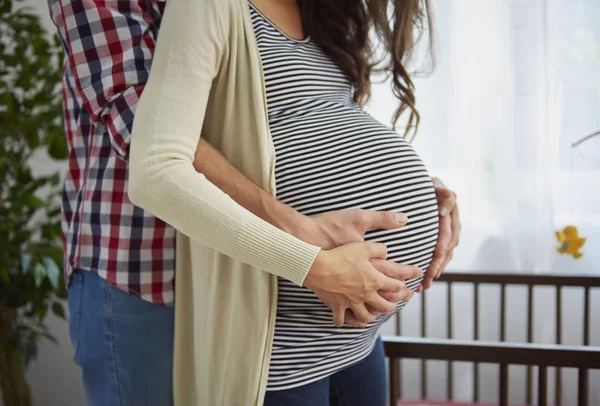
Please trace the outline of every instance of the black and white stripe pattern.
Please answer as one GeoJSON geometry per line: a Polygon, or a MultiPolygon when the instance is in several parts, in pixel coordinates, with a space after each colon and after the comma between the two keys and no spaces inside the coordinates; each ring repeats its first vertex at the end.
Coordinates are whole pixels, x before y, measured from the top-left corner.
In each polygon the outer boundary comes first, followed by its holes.
{"type": "MultiPolygon", "coordinates": [[[[417,154],[403,138],[362,111],[352,100],[352,85],[342,70],[310,39],[299,41],[287,36],[250,4],[250,10],[264,69],[270,129],[275,145],[277,198],[304,214],[310,216],[334,210],[356,208],[405,212],[409,218],[409,224],[399,231],[369,230],[366,240],[386,243],[388,249],[388,259],[427,268],[432,258],[438,234],[438,214],[435,194],[427,171],[417,154]]],[[[307,384],[328,376],[366,357],[372,349],[380,327],[389,317],[380,317],[365,328],[333,327],[331,311],[308,289],[298,287],[286,280],[280,278],[278,306],[268,385],[268,390],[283,390],[307,384]]],[[[408,281],[408,287],[416,289],[420,280],[408,281]]],[[[398,310],[406,304],[401,301],[398,310]]]]}

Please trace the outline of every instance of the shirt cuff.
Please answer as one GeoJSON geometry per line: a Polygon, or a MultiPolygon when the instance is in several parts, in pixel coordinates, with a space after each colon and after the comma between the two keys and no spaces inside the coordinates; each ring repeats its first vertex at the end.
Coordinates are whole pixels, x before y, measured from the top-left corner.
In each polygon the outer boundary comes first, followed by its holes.
{"type": "Polygon", "coordinates": [[[281,230],[257,217],[249,217],[234,241],[233,248],[234,255],[242,261],[289,280],[301,287],[316,257],[320,251],[321,247],[311,245],[281,230]]]}

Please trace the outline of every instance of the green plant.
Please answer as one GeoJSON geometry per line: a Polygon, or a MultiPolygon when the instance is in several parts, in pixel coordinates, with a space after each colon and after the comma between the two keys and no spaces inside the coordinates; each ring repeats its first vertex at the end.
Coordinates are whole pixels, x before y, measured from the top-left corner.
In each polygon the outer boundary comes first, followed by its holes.
{"type": "Polygon", "coordinates": [[[0,267],[0,385],[5,405],[30,405],[29,389],[24,376],[25,367],[37,354],[39,338],[55,339],[49,334],[45,321],[49,309],[58,316],[64,318],[65,314],[61,300],[67,296],[60,265],[63,259],[60,222],[60,177],[59,172],[36,174],[31,165],[46,154],[56,160],[64,160],[68,154],[63,130],[60,87],[62,54],[59,41],[55,37],[53,42],[36,15],[26,8],[16,9],[10,0],[0,1],[0,267]]]}

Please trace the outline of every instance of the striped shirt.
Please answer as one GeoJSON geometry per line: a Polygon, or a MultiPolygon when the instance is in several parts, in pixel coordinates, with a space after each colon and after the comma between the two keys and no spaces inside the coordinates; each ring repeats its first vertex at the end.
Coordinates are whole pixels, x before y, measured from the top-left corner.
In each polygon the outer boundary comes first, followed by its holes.
{"type": "MultiPolygon", "coordinates": [[[[388,259],[426,269],[432,259],[438,235],[438,215],[435,191],[426,168],[409,143],[396,133],[373,118],[353,102],[353,87],[348,77],[334,61],[311,39],[295,40],[286,35],[250,4],[250,10],[264,71],[270,129],[276,152],[275,173],[278,199],[302,213],[311,216],[330,211],[355,208],[403,212],[408,214],[409,224],[401,230],[369,230],[365,240],[385,243],[388,248],[388,259]]],[[[285,390],[317,381],[365,358],[372,351],[380,326],[392,316],[381,316],[364,328],[345,326],[337,329],[332,322],[332,313],[311,291],[280,278],[276,325],[267,390],[285,390]]],[[[417,289],[420,279],[406,282],[411,289],[417,289]]],[[[397,308],[401,309],[407,302],[399,302],[397,308]]]]}

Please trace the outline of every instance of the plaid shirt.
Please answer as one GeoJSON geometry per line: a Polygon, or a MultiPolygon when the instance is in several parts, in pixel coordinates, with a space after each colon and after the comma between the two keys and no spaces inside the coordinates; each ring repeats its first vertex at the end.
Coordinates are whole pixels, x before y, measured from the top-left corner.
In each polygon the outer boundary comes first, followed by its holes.
{"type": "Polygon", "coordinates": [[[151,302],[159,304],[172,304],[174,284],[175,233],[174,229],[130,202],[127,195],[128,164],[128,149],[135,109],[148,77],[164,3],[146,0],[48,0],[51,16],[58,30],[65,52],[63,84],[64,112],[69,150],[68,171],[65,177],[63,195],[63,233],[65,252],[65,275],[67,282],[74,268],[95,272],[118,287],[151,302]]]}

